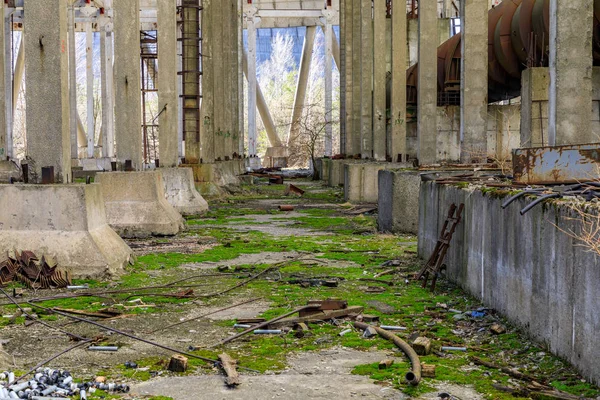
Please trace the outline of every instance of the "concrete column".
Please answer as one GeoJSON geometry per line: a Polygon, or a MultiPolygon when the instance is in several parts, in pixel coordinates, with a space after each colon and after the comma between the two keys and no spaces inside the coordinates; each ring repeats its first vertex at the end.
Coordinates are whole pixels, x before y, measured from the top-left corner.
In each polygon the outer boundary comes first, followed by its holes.
{"type": "Polygon", "coordinates": [[[116,150],[118,160],[123,163],[127,160],[131,160],[133,168],[138,171],[143,169],[142,153],[141,104],[140,38],[140,27],[139,0],[129,0],[127,1],[115,1],[114,6],[114,31],[115,35],[114,50],[115,58],[114,62],[115,82],[115,109],[116,150]]]}
{"type": "Polygon", "coordinates": [[[419,86],[418,93],[418,111],[417,132],[419,141],[418,158],[421,165],[436,163],[437,131],[436,121],[437,115],[437,44],[438,40],[437,29],[437,2],[429,1],[423,1],[419,6],[419,54],[418,59],[419,65],[418,82],[419,86]]]}
{"type": "Polygon", "coordinates": [[[104,31],[101,34],[101,40],[100,44],[101,52],[101,74],[102,96],[102,156],[108,158],[114,157],[114,97],[113,66],[113,33],[104,31]]]}
{"type": "Polygon", "coordinates": [[[354,127],[354,113],[353,115],[354,99],[353,97],[354,93],[353,54],[354,50],[353,43],[353,37],[354,33],[353,24],[354,9],[353,0],[342,0],[345,5],[345,13],[344,18],[340,20],[340,24],[344,26],[344,54],[343,58],[345,71],[341,76],[341,82],[344,82],[345,88],[341,91],[341,95],[345,100],[345,112],[340,114],[340,118],[345,120],[345,132],[341,139],[343,146],[341,150],[342,154],[350,155],[353,154],[354,127]]]}
{"type": "Polygon", "coordinates": [[[345,154],[347,122],[347,101],[348,95],[346,73],[347,73],[346,58],[346,43],[347,35],[346,12],[347,4],[346,0],[340,0],[339,4],[340,10],[339,16],[340,36],[340,53],[341,63],[336,62],[337,65],[340,72],[340,143],[339,154],[345,154]]]}
{"type": "MultiPolygon", "coordinates": [[[[69,59],[69,85],[70,107],[70,126],[71,148],[71,158],[75,160],[78,159],[78,122],[77,99],[77,84],[76,69],[77,71],[76,59],[75,18],[74,4],[69,4],[68,9],[68,37],[69,59]]],[[[85,144],[81,143],[82,147],[85,144]]]]}
{"type": "MultiPolygon", "coordinates": [[[[238,112],[239,134],[237,139],[238,151],[237,151],[240,156],[244,154],[245,136],[244,134],[245,130],[245,126],[244,113],[245,115],[244,100],[245,95],[244,86],[244,74],[241,68],[238,67],[238,112]]],[[[243,41],[243,26],[244,16],[242,12],[242,0],[237,0],[237,20],[238,24],[237,29],[238,40],[237,38],[238,58],[238,65],[243,65],[244,48],[243,41]]]]}
{"type": "Polygon", "coordinates": [[[87,153],[89,159],[94,157],[95,142],[94,111],[94,82],[93,59],[93,38],[92,23],[90,22],[85,23],[86,31],[86,84],[87,116],[87,153]]]}
{"type": "Polygon", "coordinates": [[[407,133],[406,128],[406,80],[407,58],[407,33],[406,2],[403,0],[394,0],[392,4],[392,70],[391,129],[391,136],[389,153],[393,161],[404,161],[407,157],[406,137],[407,133]]]}
{"type": "Polygon", "coordinates": [[[361,77],[360,84],[360,98],[361,102],[360,107],[360,128],[361,148],[360,153],[363,159],[373,158],[373,68],[374,70],[373,55],[374,46],[373,37],[373,13],[372,0],[361,0],[360,15],[361,26],[360,27],[360,36],[361,40],[360,53],[361,77]]]}
{"type": "MultiPolygon", "coordinates": [[[[23,40],[21,40],[17,54],[14,70],[13,81],[12,102],[11,129],[11,131],[14,118],[13,116],[16,111],[16,107],[18,103],[19,98],[23,81],[25,67],[24,58],[24,49],[23,40]]],[[[6,70],[5,74],[8,76],[8,69],[10,68],[10,64],[5,65],[6,70]]],[[[8,56],[8,52],[10,52],[10,47],[9,45],[6,49],[6,56],[8,56]]],[[[9,37],[8,33],[5,37],[9,37]]]]}
{"type": "Polygon", "coordinates": [[[332,48],[333,60],[339,72],[340,70],[341,72],[341,57],[340,42],[338,42],[338,38],[337,38],[332,24],[331,29],[332,33],[332,48]]]}
{"type": "Polygon", "coordinates": [[[373,158],[379,161],[386,161],[387,136],[386,89],[387,84],[386,67],[386,56],[387,50],[385,45],[386,41],[386,28],[387,24],[386,19],[387,9],[386,0],[374,0],[374,18],[373,22],[374,32],[373,53],[374,51],[373,100],[374,111],[373,120],[373,158]]]}
{"type": "Polygon", "coordinates": [[[461,163],[486,162],[488,157],[487,140],[487,130],[488,108],[487,104],[488,84],[488,5],[485,1],[477,0],[461,0],[462,50],[461,71],[461,163]]]}
{"type": "Polygon", "coordinates": [[[332,141],[333,143],[332,130],[332,114],[333,110],[332,99],[332,92],[333,88],[332,79],[333,78],[332,74],[333,62],[332,45],[333,35],[332,26],[328,18],[324,28],[325,36],[325,75],[324,79],[325,93],[325,138],[324,142],[325,152],[324,156],[333,157],[332,141]]]}
{"type": "Polygon", "coordinates": [[[232,89],[230,94],[231,112],[231,120],[229,126],[230,133],[229,142],[229,149],[228,156],[233,158],[235,153],[238,153],[238,145],[237,141],[239,136],[239,103],[238,105],[239,93],[238,69],[241,69],[241,63],[239,63],[238,30],[239,22],[237,7],[238,0],[229,0],[229,5],[230,9],[229,16],[230,21],[229,34],[229,40],[231,45],[230,54],[230,79],[232,89]]]}
{"type": "Polygon", "coordinates": [[[8,147],[10,132],[8,121],[9,121],[9,112],[12,117],[12,106],[7,104],[9,99],[12,99],[12,69],[11,62],[7,61],[11,59],[10,54],[5,50],[10,48],[11,39],[7,32],[11,32],[5,27],[10,26],[9,22],[5,17],[5,7],[1,4],[0,11],[0,20],[2,24],[0,31],[0,92],[3,96],[0,96],[0,162],[6,160],[9,156],[9,151],[8,147]],[[6,66],[11,66],[10,71],[6,66]]]}
{"type": "Polygon", "coordinates": [[[182,52],[182,33],[181,29],[177,29],[177,37],[178,41],[177,46],[177,69],[178,73],[177,78],[178,114],[177,120],[178,138],[178,155],[180,159],[185,158],[185,149],[183,139],[183,117],[184,113],[183,108],[184,101],[182,96],[183,94],[183,76],[179,72],[183,70],[183,61],[181,56],[182,52]]]}
{"type": "Polygon", "coordinates": [[[248,40],[248,157],[256,157],[256,144],[257,136],[256,113],[257,91],[256,62],[256,26],[254,13],[250,13],[247,20],[248,40]]]}
{"type": "MultiPolygon", "coordinates": [[[[211,60],[214,53],[214,36],[211,34],[213,25],[212,14],[212,8],[219,5],[211,0],[202,0],[203,10],[201,14],[202,36],[203,37],[201,54],[202,70],[202,101],[200,119],[201,143],[201,161],[204,163],[213,163],[217,157],[216,151],[215,130],[215,120],[214,107],[215,109],[213,70],[215,66],[211,60]]],[[[186,161],[188,158],[188,150],[186,145],[186,161]]]]}
{"type": "Polygon", "coordinates": [[[587,0],[574,0],[568,1],[550,0],[550,53],[549,57],[550,79],[549,106],[549,145],[568,145],[588,143],[599,140],[592,133],[591,121],[592,99],[592,50],[593,18],[594,2],[587,0]]]}
{"type": "Polygon", "coordinates": [[[158,109],[161,113],[159,117],[159,158],[161,167],[176,167],[178,163],[178,126],[177,122],[178,114],[178,86],[177,63],[178,59],[177,50],[177,7],[171,0],[158,0],[158,61],[159,65],[158,74],[158,109]]]}
{"type": "MultiPolygon", "coordinates": [[[[225,93],[226,87],[225,83],[226,75],[224,69],[226,62],[226,50],[224,47],[227,41],[223,18],[224,0],[220,0],[213,4],[210,10],[210,15],[212,15],[212,25],[210,30],[205,32],[205,38],[210,35],[214,45],[211,52],[211,58],[204,62],[213,62],[212,75],[206,77],[213,80],[214,115],[215,157],[218,160],[224,160],[226,127],[225,125],[226,115],[225,109],[226,109],[225,93]]],[[[208,12],[203,9],[203,13],[208,12]]]]}
{"type": "MultiPolygon", "coordinates": [[[[198,164],[203,158],[205,162],[210,162],[209,156],[214,157],[213,145],[212,122],[212,97],[203,100],[201,105],[200,88],[202,84],[202,91],[208,90],[206,86],[212,86],[212,82],[200,75],[200,71],[206,73],[205,69],[210,70],[211,63],[205,61],[210,60],[208,50],[211,45],[211,38],[207,37],[203,43],[199,39],[199,31],[206,32],[206,28],[210,26],[210,17],[211,0],[205,0],[202,5],[208,14],[202,13],[202,22],[200,19],[199,4],[198,0],[183,0],[181,17],[182,23],[181,35],[182,73],[182,139],[185,138],[185,164],[198,164]],[[207,57],[200,57],[201,53],[207,57]]],[[[209,70],[208,75],[212,76],[209,70]]]]}
{"type": "Polygon", "coordinates": [[[362,75],[361,60],[361,45],[362,41],[361,36],[361,1],[353,0],[352,15],[352,97],[352,108],[351,112],[352,118],[352,131],[347,137],[347,156],[360,156],[361,152],[361,79],[362,75]]]}
{"type": "Polygon", "coordinates": [[[30,159],[29,169],[31,182],[40,182],[42,167],[54,167],[55,182],[72,182],[71,175],[69,104],[67,23],[67,0],[47,0],[42,2],[26,1],[24,9],[27,21],[24,25],[24,38],[26,65],[26,93],[27,153],[30,159]],[[52,23],[48,23],[50,17],[52,23]]]}
{"type": "Polygon", "coordinates": [[[306,31],[299,71],[291,122],[288,137],[288,146],[292,146],[296,143],[300,128],[300,124],[305,102],[308,80],[310,73],[310,68],[312,61],[312,55],[314,47],[314,43],[316,34],[316,26],[308,26],[306,31]]]}

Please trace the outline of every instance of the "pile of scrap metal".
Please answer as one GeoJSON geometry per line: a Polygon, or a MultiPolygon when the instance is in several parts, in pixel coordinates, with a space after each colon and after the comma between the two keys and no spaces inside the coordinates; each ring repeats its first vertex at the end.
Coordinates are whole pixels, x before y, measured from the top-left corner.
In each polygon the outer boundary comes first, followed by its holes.
{"type": "Polygon", "coordinates": [[[45,256],[38,258],[33,252],[24,250],[20,253],[16,250],[0,255],[0,286],[4,286],[9,283],[17,281],[22,283],[31,289],[39,289],[64,288],[71,284],[71,277],[68,271],[60,269],[55,260],[49,257],[45,256]]]}
{"type": "Polygon", "coordinates": [[[588,201],[600,198],[600,182],[587,182],[566,186],[544,187],[528,188],[506,200],[502,205],[502,208],[505,209],[517,199],[526,195],[538,197],[532,202],[520,211],[520,214],[523,215],[545,200],[554,199],[558,199],[566,197],[578,197],[588,201]]]}

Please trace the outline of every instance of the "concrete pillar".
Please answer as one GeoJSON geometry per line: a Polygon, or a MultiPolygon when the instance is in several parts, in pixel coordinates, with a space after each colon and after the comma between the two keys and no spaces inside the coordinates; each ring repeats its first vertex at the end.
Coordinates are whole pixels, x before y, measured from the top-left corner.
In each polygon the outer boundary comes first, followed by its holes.
{"type": "Polygon", "coordinates": [[[142,156],[141,103],[140,38],[140,27],[139,0],[129,0],[127,1],[114,1],[114,24],[115,40],[114,44],[115,106],[116,110],[115,117],[116,145],[117,159],[123,163],[127,160],[132,160],[132,167],[136,170],[143,170],[142,156]]]}
{"type": "Polygon", "coordinates": [[[254,13],[250,12],[247,17],[248,43],[248,126],[248,157],[256,157],[257,134],[256,115],[257,89],[256,64],[256,23],[254,13]]]}
{"type": "Polygon", "coordinates": [[[361,0],[360,14],[361,26],[360,32],[361,42],[360,51],[361,79],[360,83],[361,117],[360,129],[361,145],[361,155],[363,159],[373,158],[373,68],[374,70],[373,55],[374,46],[373,39],[373,19],[372,17],[373,9],[371,0],[361,0]]]}
{"type": "Polygon", "coordinates": [[[392,4],[392,92],[391,97],[391,136],[389,153],[393,161],[405,161],[407,152],[406,143],[406,80],[407,58],[407,31],[406,2],[403,0],[394,0],[392,4]]]}
{"type": "MultiPolygon", "coordinates": [[[[213,25],[212,16],[212,9],[215,5],[212,0],[202,0],[203,10],[201,14],[201,24],[203,40],[201,53],[202,71],[202,101],[200,119],[201,160],[204,163],[213,163],[217,157],[216,151],[215,134],[215,122],[214,107],[215,107],[213,74],[214,64],[211,60],[214,50],[214,38],[211,33],[213,25]]],[[[188,149],[186,143],[186,162],[188,159],[188,149]]]]}
{"type": "Polygon", "coordinates": [[[352,14],[352,27],[353,31],[352,38],[352,96],[353,100],[351,113],[352,117],[352,129],[351,134],[347,136],[349,151],[347,151],[347,156],[360,156],[361,152],[361,81],[362,74],[361,61],[361,46],[362,42],[361,33],[361,4],[364,0],[359,1],[353,1],[352,14]]]}
{"type": "Polygon", "coordinates": [[[461,70],[461,163],[486,162],[488,157],[487,140],[486,136],[488,112],[487,104],[488,82],[488,5],[485,1],[477,0],[461,0],[462,49],[461,70]]]}
{"type": "Polygon", "coordinates": [[[591,123],[592,97],[592,50],[593,18],[594,2],[587,0],[574,0],[568,1],[550,0],[550,53],[549,57],[550,79],[549,108],[549,145],[568,145],[590,143],[599,139],[593,137],[591,123]]]}
{"type": "Polygon", "coordinates": [[[333,60],[332,47],[333,35],[331,20],[327,18],[324,31],[325,35],[325,76],[324,80],[325,92],[325,138],[324,143],[325,151],[324,155],[331,158],[333,154],[332,144],[333,140],[332,133],[332,114],[333,110],[332,99],[333,81],[332,83],[333,75],[332,77],[333,60]]]}
{"type": "Polygon", "coordinates": [[[8,122],[10,117],[9,111],[12,117],[12,106],[6,102],[12,98],[12,79],[11,75],[12,69],[11,63],[7,61],[11,59],[9,54],[6,50],[7,46],[10,50],[11,37],[7,35],[9,23],[5,17],[5,6],[0,7],[0,21],[3,25],[0,29],[0,92],[0,99],[0,162],[5,160],[9,155],[8,147],[10,132],[8,122]],[[6,66],[11,66],[10,71],[6,66]]]}
{"type": "Polygon", "coordinates": [[[94,34],[92,28],[92,22],[85,23],[86,33],[86,89],[87,111],[87,152],[88,158],[94,158],[95,141],[94,106],[94,81],[93,58],[93,38],[94,34]]]}
{"type": "MultiPolygon", "coordinates": [[[[238,112],[238,128],[239,136],[237,140],[238,148],[238,153],[240,156],[244,154],[245,138],[244,131],[245,133],[245,121],[244,116],[245,112],[244,103],[245,92],[244,87],[244,74],[241,68],[238,67],[238,112]]],[[[244,48],[243,41],[243,24],[244,16],[242,12],[242,0],[237,0],[237,20],[238,24],[237,29],[238,40],[237,38],[238,58],[238,65],[243,65],[244,48]]]]}
{"type": "Polygon", "coordinates": [[[100,49],[101,47],[101,74],[102,96],[102,156],[106,158],[110,158],[114,157],[114,102],[113,61],[113,33],[104,31],[101,34],[100,49]]]}
{"type": "Polygon", "coordinates": [[[214,123],[215,157],[218,160],[224,160],[226,127],[225,126],[226,115],[225,110],[226,106],[225,97],[226,86],[224,82],[226,78],[224,67],[226,64],[226,50],[224,47],[227,41],[225,37],[226,33],[224,26],[223,18],[224,0],[214,2],[208,13],[206,9],[203,12],[211,15],[212,25],[210,30],[205,32],[203,40],[210,36],[210,39],[213,43],[210,59],[203,62],[212,62],[212,74],[205,77],[213,80],[214,117],[213,118],[214,123]]]}
{"type": "Polygon", "coordinates": [[[341,63],[336,62],[338,68],[340,72],[340,143],[339,154],[345,154],[347,121],[347,101],[348,95],[346,73],[347,73],[346,54],[346,40],[347,36],[346,13],[346,0],[340,0],[339,4],[340,10],[339,14],[340,38],[340,53],[341,63]]]}
{"type": "Polygon", "coordinates": [[[340,42],[338,42],[338,38],[337,38],[332,24],[331,29],[332,33],[332,46],[333,60],[339,72],[340,70],[341,72],[341,57],[340,42]]]}
{"type": "MultiPolygon", "coordinates": [[[[75,13],[73,4],[69,4],[68,9],[68,37],[69,59],[69,85],[70,107],[70,127],[71,149],[71,158],[75,160],[78,159],[78,122],[77,99],[77,81],[76,72],[77,68],[76,61],[77,60],[76,53],[75,26],[75,13]]],[[[82,147],[85,143],[81,143],[82,147]]]]}
{"type": "Polygon", "coordinates": [[[308,80],[310,73],[310,68],[312,61],[312,55],[314,47],[314,43],[316,34],[316,26],[308,26],[306,30],[304,41],[303,49],[297,83],[290,127],[290,131],[288,137],[288,146],[293,146],[297,141],[297,137],[300,131],[300,124],[305,102],[308,80]]]}
{"type": "Polygon", "coordinates": [[[373,50],[374,54],[373,101],[374,110],[373,121],[373,157],[379,161],[385,161],[387,154],[387,129],[386,94],[387,90],[386,57],[387,50],[385,45],[386,41],[386,28],[387,24],[386,19],[387,9],[386,0],[374,0],[374,18],[373,22],[374,32],[374,41],[373,50]]]}
{"type": "Polygon", "coordinates": [[[158,109],[161,113],[159,117],[159,158],[161,167],[176,167],[178,163],[178,126],[176,121],[178,117],[177,62],[178,58],[177,51],[177,7],[171,0],[158,0],[158,60],[159,64],[158,75],[158,109]]]}
{"type": "MultiPolygon", "coordinates": [[[[212,102],[212,97],[206,98],[200,103],[201,87],[203,92],[212,84],[208,78],[201,77],[200,72],[206,73],[205,69],[209,70],[212,63],[206,62],[210,57],[200,57],[200,53],[208,55],[211,39],[206,37],[206,42],[200,42],[199,38],[200,24],[203,32],[210,26],[210,18],[202,12],[202,21],[200,22],[199,0],[183,0],[181,16],[182,22],[181,37],[182,63],[182,137],[185,141],[185,164],[198,164],[203,158],[205,162],[210,162],[209,156],[214,157],[212,127],[212,106],[206,106],[212,102]]],[[[205,10],[210,10],[211,0],[207,0],[202,3],[205,10]]]]}
{"type": "Polygon", "coordinates": [[[417,125],[419,146],[418,153],[418,158],[421,165],[432,164],[436,162],[437,128],[436,124],[437,110],[437,44],[438,40],[437,29],[437,2],[429,1],[423,1],[419,6],[419,55],[418,59],[419,65],[418,82],[419,86],[418,93],[418,118],[417,125]]]}
{"type": "Polygon", "coordinates": [[[30,159],[29,169],[31,182],[41,182],[41,167],[54,167],[55,182],[72,182],[71,176],[69,99],[67,25],[67,0],[47,0],[43,2],[26,2],[24,9],[27,21],[24,25],[24,38],[26,65],[26,91],[27,154],[30,159]],[[53,23],[47,23],[50,17],[53,23]]]}
{"type": "Polygon", "coordinates": [[[238,105],[239,93],[238,71],[241,67],[238,55],[239,50],[238,45],[238,17],[237,6],[238,0],[229,0],[229,16],[230,24],[229,28],[230,56],[229,79],[231,83],[230,101],[231,107],[231,120],[229,126],[230,133],[229,142],[229,157],[234,157],[234,154],[238,153],[238,145],[237,141],[239,136],[239,103],[238,105]]]}
{"type": "Polygon", "coordinates": [[[343,146],[341,150],[342,154],[350,155],[353,154],[354,126],[354,115],[353,111],[354,103],[354,76],[353,71],[354,67],[353,60],[354,45],[353,40],[354,31],[353,23],[354,9],[353,0],[342,0],[345,5],[345,14],[343,20],[340,20],[340,24],[344,25],[344,54],[343,58],[345,71],[341,75],[341,81],[345,86],[340,95],[345,99],[345,112],[339,116],[345,120],[345,130],[341,141],[343,146]]]}

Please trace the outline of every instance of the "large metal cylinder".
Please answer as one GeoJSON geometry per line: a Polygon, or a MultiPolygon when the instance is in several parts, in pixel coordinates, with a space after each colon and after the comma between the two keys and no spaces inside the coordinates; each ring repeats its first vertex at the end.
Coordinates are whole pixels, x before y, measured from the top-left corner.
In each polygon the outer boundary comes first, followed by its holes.
{"type": "MultiPolygon", "coordinates": [[[[488,56],[489,60],[488,67],[489,84],[488,89],[488,101],[491,103],[520,96],[521,86],[521,73],[525,68],[548,66],[549,40],[549,0],[506,0],[489,11],[488,56]]],[[[461,34],[457,34],[438,47],[438,105],[460,105],[460,86],[461,34]]],[[[600,0],[594,0],[593,58],[595,67],[600,65],[600,0]]],[[[418,63],[407,69],[407,103],[413,107],[417,105],[418,63]]]]}

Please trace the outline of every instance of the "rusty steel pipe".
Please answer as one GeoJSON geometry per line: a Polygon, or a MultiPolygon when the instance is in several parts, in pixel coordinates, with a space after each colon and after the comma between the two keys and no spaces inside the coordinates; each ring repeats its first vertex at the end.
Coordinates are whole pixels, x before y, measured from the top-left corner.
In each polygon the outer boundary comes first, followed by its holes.
{"type": "MultiPolygon", "coordinates": [[[[489,29],[488,36],[488,101],[491,103],[521,96],[521,72],[528,67],[548,67],[548,62],[550,27],[549,0],[505,0],[497,6],[489,11],[488,16],[489,29]]],[[[438,105],[460,105],[460,80],[461,44],[462,36],[460,32],[438,47],[438,105]]],[[[593,53],[593,66],[600,66],[600,0],[594,0],[593,53]]],[[[407,69],[407,104],[412,108],[417,106],[418,76],[418,63],[407,69]]]]}

